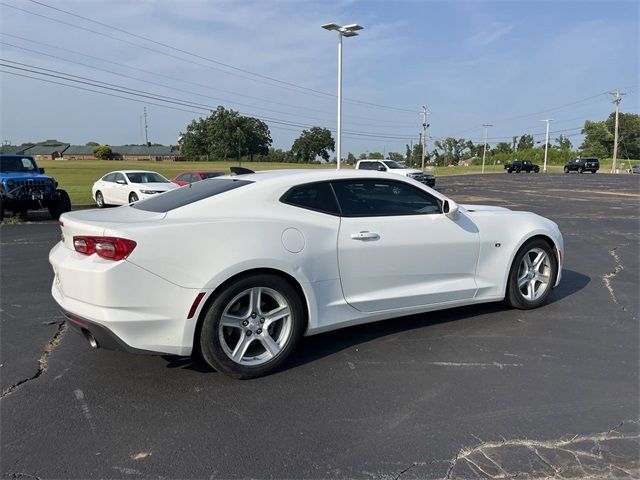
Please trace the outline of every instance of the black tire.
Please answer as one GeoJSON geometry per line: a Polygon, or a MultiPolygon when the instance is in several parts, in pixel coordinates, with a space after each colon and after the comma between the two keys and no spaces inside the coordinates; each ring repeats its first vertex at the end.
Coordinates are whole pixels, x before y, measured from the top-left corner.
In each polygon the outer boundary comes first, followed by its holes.
{"type": "Polygon", "coordinates": [[[97,191],[95,195],[96,205],[97,203],[98,208],[103,208],[106,206],[103,195],[101,191],[97,191]]]}
{"type": "Polygon", "coordinates": [[[512,172],[512,170],[511,169],[507,169],[507,173],[511,174],[512,172]]]}
{"type": "Polygon", "coordinates": [[[579,174],[582,174],[584,170],[583,167],[578,167],[578,170],[577,170],[579,174]]]}
{"type": "Polygon", "coordinates": [[[65,190],[60,189],[57,190],[57,194],[47,207],[52,218],[53,219],[58,219],[62,213],[69,212],[71,209],[71,203],[70,198],[68,194],[65,190]]]}
{"type": "Polygon", "coordinates": [[[535,173],[539,173],[539,167],[535,167],[533,171],[535,173]]]}
{"type": "MultiPolygon", "coordinates": [[[[526,310],[538,307],[545,303],[553,288],[557,277],[558,267],[557,260],[553,248],[544,240],[538,238],[527,241],[520,249],[517,253],[515,257],[509,273],[505,299],[506,303],[514,308],[526,310]],[[532,277],[522,275],[526,273],[522,271],[521,266],[525,261],[525,256],[529,255],[530,261],[532,254],[535,255],[541,251],[545,253],[548,263],[543,263],[541,266],[542,273],[548,278],[547,285],[543,291],[535,292],[535,286],[536,278],[534,273],[532,277]],[[539,295],[532,299],[528,299],[525,294],[519,286],[519,277],[527,283],[532,283],[534,289],[533,294],[539,293],[539,295]]],[[[538,281],[541,285],[537,288],[542,288],[542,282],[538,281]]]]}
{"type": "Polygon", "coordinates": [[[131,192],[129,196],[129,204],[137,202],[139,199],[138,195],[134,192],[131,192]]]}
{"type": "Polygon", "coordinates": [[[564,173],[567,174],[568,174],[570,170],[569,169],[566,165],[564,168],[564,173]]]}
{"type": "Polygon", "coordinates": [[[594,174],[598,171],[596,170],[591,170],[591,173],[594,174]]]}
{"type": "Polygon", "coordinates": [[[263,376],[274,372],[291,354],[299,342],[306,322],[302,300],[295,289],[284,279],[275,275],[259,274],[241,278],[228,285],[205,310],[197,346],[196,346],[205,362],[220,372],[237,379],[248,379],[263,376]],[[290,314],[282,318],[280,324],[277,320],[268,326],[268,314],[273,311],[266,301],[275,298],[270,296],[272,292],[276,292],[284,303],[288,306],[290,314]],[[252,315],[251,299],[244,303],[246,292],[261,289],[262,302],[257,316],[252,315]],[[282,336],[284,331],[285,337],[280,345],[276,340],[275,345],[281,349],[275,354],[270,354],[262,339],[266,337],[274,342],[274,337],[282,336]],[[232,312],[238,320],[238,326],[229,327],[220,325],[224,312],[232,312]],[[252,336],[257,341],[249,340],[245,353],[240,353],[239,362],[231,358],[243,342],[252,336]],[[267,319],[264,333],[260,330],[263,314],[267,319]],[[271,311],[261,312],[262,304],[271,311]],[[229,344],[236,345],[232,353],[229,344]],[[239,315],[238,310],[247,311],[239,315]],[[247,334],[250,329],[254,333],[247,334]],[[252,361],[257,363],[245,364],[252,361]]]}

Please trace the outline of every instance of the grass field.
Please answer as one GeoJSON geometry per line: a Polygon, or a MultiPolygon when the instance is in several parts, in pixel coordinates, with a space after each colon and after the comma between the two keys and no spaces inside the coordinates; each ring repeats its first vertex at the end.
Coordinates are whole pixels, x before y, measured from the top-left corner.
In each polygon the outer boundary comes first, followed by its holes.
{"type": "MultiPolygon", "coordinates": [[[[219,170],[229,174],[229,167],[238,164],[234,162],[163,162],[129,161],[46,160],[39,162],[39,166],[45,168],[46,174],[52,176],[59,182],[60,187],[68,191],[73,205],[92,204],[91,189],[94,182],[108,172],[115,170],[131,169],[150,170],[156,171],[170,179],[185,170],[196,169],[219,170]]],[[[255,170],[261,170],[302,168],[307,169],[311,168],[328,169],[335,168],[335,165],[270,163],[266,162],[243,162],[241,166],[255,170]]],[[[482,167],[478,166],[463,167],[459,165],[454,167],[437,167],[434,172],[436,176],[473,174],[480,173],[482,167]]],[[[504,173],[503,165],[485,165],[485,173],[504,173]]],[[[548,169],[549,173],[562,173],[562,165],[549,165],[548,169]]],[[[608,172],[611,167],[611,161],[601,161],[601,172],[608,172]]]]}

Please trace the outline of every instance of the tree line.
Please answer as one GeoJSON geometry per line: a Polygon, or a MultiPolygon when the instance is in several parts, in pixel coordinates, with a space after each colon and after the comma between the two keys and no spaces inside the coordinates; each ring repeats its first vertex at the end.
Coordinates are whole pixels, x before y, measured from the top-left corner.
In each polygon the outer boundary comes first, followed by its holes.
{"type": "MultiPolygon", "coordinates": [[[[268,125],[259,119],[241,115],[235,111],[219,106],[210,116],[192,121],[181,135],[180,146],[182,155],[188,160],[238,160],[263,161],[285,163],[306,163],[335,162],[335,157],[330,154],[335,151],[335,143],[329,129],[316,126],[302,131],[289,150],[274,148],[268,125]]],[[[548,162],[553,163],[564,163],[577,155],[607,158],[612,156],[615,118],[613,112],[605,121],[586,120],[581,133],[585,135],[583,143],[575,150],[570,139],[561,133],[548,144],[548,162]]],[[[433,165],[456,165],[462,162],[473,163],[481,162],[485,146],[464,138],[448,137],[434,141],[425,155],[425,161],[433,165]]],[[[536,143],[532,134],[525,134],[513,137],[510,142],[503,141],[487,146],[485,158],[488,164],[504,163],[517,158],[542,161],[544,154],[544,141],[536,143]]],[[[619,116],[619,142],[618,157],[640,159],[640,115],[622,112],[619,116]]],[[[386,155],[377,151],[362,153],[357,157],[349,151],[344,159],[347,163],[353,164],[360,158],[388,158],[417,166],[421,164],[421,144],[406,145],[405,152],[390,152],[386,155]]]]}

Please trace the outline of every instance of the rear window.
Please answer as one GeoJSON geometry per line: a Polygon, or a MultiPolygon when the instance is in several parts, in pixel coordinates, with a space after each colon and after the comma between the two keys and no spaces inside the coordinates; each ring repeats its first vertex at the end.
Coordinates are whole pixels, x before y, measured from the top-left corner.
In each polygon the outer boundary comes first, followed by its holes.
{"type": "Polygon", "coordinates": [[[220,179],[215,178],[195,183],[169,191],[160,195],[133,204],[132,207],[141,210],[160,213],[164,213],[207,198],[247,185],[254,182],[245,180],[235,179],[220,179]]]}

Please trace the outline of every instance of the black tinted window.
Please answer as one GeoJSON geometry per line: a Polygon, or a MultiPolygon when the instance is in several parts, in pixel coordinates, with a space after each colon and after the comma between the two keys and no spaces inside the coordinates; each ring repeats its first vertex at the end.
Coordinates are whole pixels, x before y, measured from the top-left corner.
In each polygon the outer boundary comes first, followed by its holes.
{"type": "Polygon", "coordinates": [[[378,162],[361,162],[358,168],[364,170],[378,170],[378,168],[382,166],[382,164],[378,162]]]}
{"type": "Polygon", "coordinates": [[[339,214],[337,203],[334,195],[329,183],[323,182],[319,183],[315,183],[294,187],[284,194],[281,200],[284,203],[303,208],[335,215],[339,214]]]}
{"type": "Polygon", "coordinates": [[[391,181],[369,180],[355,180],[353,181],[341,181],[332,183],[343,216],[380,216],[440,213],[440,205],[437,199],[425,192],[405,183],[391,181]]]}
{"type": "Polygon", "coordinates": [[[205,182],[197,182],[187,186],[175,189],[154,197],[133,204],[132,207],[142,210],[161,213],[167,212],[201,200],[253,183],[247,180],[225,179],[211,179],[205,182]]]}

